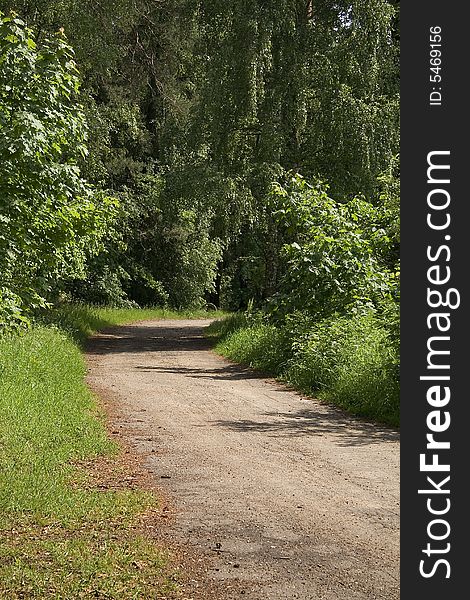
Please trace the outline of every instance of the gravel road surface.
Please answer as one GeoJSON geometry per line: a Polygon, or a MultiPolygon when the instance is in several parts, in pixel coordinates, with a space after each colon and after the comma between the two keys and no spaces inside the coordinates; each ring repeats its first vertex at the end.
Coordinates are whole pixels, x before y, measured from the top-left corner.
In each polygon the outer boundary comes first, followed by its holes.
{"type": "Polygon", "coordinates": [[[209,561],[208,577],[219,582],[226,598],[245,598],[251,600],[390,600],[399,598],[399,440],[396,430],[364,422],[292,391],[281,384],[214,355],[202,332],[210,320],[161,320],[115,328],[94,337],[88,347],[89,383],[93,389],[111,398],[120,414],[120,426],[127,429],[137,450],[145,456],[146,464],[175,508],[175,518],[170,530],[176,544],[186,545],[209,561]]]}

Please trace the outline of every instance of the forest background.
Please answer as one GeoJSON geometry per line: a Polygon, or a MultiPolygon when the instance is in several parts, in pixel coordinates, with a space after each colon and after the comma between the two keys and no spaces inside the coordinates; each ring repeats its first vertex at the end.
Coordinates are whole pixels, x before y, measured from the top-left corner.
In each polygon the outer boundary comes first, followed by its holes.
{"type": "Polygon", "coordinates": [[[252,0],[71,0],[1,1],[0,35],[0,327],[7,335],[24,330],[65,302],[123,307],[156,306],[183,309],[215,307],[237,313],[211,329],[222,353],[285,379],[300,389],[334,401],[360,414],[398,424],[399,264],[399,40],[398,2],[383,0],[252,0]]]}

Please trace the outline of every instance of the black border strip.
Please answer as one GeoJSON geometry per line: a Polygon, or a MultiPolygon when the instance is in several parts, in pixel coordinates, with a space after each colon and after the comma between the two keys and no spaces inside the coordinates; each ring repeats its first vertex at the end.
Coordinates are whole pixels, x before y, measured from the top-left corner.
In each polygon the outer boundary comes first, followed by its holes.
{"type": "Polygon", "coordinates": [[[470,444],[469,416],[470,394],[465,374],[470,371],[470,355],[467,349],[468,323],[470,237],[466,218],[470,201],[467,179],[470,175],[470,101],[466,92],[470,69],[470,3],[425,1],[407,2],[401,7],[401,123],[402,127],[401,174],[402,269],[401,358],[401,598],[405,600],[465,598],[470,538],[466,507],[469,503],[466,490],[470,444]],[[428,289],[437,291],[454,306],[460,297],[460,307],[429,306],[440,302],[437,292],[428,297],[428,289]],[[433,434],[432,440],[443,442],[440,448],[427,447],[427,434],[433,434]],[[448,165],[450,169],[433,169],[428,173],[429,161],[435,164],[448,165]],[[438,48],[441,52],[441,61],[430,61],[438,48]],[[434,471],[427,470],[434,459],[438,465],[434,471]],[[436,350],[449,350],[450,354],[432,354],[436,350]],[[437,28],[441,30],[441,48],[438,44],[437,28]],[[449,379],[419,379],[422,377],[449,377],[449,379]],[[420,470],[420,454],[426,455],[420,470]],[[429,317],[434,313],[441,313],[448,316],[429,317]],[[451,398],[445,401],[446,386],[451,398]]]}

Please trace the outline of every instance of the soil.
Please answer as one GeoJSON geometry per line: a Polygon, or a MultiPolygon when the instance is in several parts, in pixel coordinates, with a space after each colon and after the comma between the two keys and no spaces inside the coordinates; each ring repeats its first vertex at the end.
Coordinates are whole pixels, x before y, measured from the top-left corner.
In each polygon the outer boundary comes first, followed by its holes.
{"type": "Polygon", "coordinates": [[[240,365],[232,364],[213,353],[203,331],[211,320],[168,320],[143,322],[102,332],[90,340],[87,352],[89,385],[111,404],[109,428],[139,456],[148,476],[161,491],[169,518],[156,521],[166,529],[165,538],[193,564],[184,597],[260,600],[394,600],[399,598],[399,435],[394,429],[356,419],[335,408],[303,396],[277,382],[240,365]]]}

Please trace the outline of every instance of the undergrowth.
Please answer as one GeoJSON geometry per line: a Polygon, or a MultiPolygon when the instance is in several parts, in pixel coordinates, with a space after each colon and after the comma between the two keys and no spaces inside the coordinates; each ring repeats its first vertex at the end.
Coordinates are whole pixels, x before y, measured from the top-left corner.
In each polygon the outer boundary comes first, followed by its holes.
{"type": "Polygon", "coordinates": [[[238,314],[213,323],[207,330],[207,335],[217,340],[215,350],[228,358],[275,376],[304,393],[335,404],[355,414],[396,426],[399,424],[399,360],[398,345],[393,333],[376,311],[371,310],[348,316],[334,316],[315,322],[301,313],[290,315],[280,323],[270,322],[264,314],[252,315],[238,314]]]}

